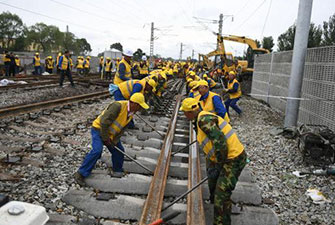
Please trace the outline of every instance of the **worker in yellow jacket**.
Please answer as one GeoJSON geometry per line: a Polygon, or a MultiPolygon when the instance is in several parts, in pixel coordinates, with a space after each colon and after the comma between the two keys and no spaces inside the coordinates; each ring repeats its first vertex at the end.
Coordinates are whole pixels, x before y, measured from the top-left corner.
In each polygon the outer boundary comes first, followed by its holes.
{"type": "Polygon", "coordinates": [[[230,198],[240,175],[247,162],[247,155],[245,152],[244,147],[238,138],[237,135],[228,122],[221,117],[210,112],[202,111],[196,99],[192,98],[186,98],[182,103],[180,110],[183,111],[188,120],[195,121],[197,132],[197,143],[199,144],[199,148],[203,151],[206,157],[206,161],[208,181],[211,202],[214,203],[214,225],[231,225],[231,212],[232,202],[230,198]]]}
{"type": "Polygon", "coordinates": [[[81,76],[85,75],[84,74],[84,57],[82,56],[78,56],[77,59],[76,65],[77,73],[81,76]]]}
{"type": "Polygon", "coordinates": [[[134,114],[142,108],[147,109],[149,108],[142,93],[136,93],[131,96],[129,100],[114,101],[106,107],[106,108],[93,122],[91,130],[92,142],[92,150],[87,154],[78,170],[74,175],[75,180],[81,185],[85,185],[84,179],[90,175],[98,159],[101,157],[104,145],[106,146],[112,155],[111,160],[112,160],[113,176],[120,178],[123,176],[123,169],[124,155],[115,149],[115,147],[123,151],[125,151],[120,140],[120,138],[126,129],[128,124],[132,119],[134,114]]]}
{"type": "Polygon", "coordinates": [[[41,61],[40,57],[38,52],[36,53],[35,54],[35,55],[33,59],[33,62],[32,63],[34,67],[34,71],[35,75],[40,75],[42,74],[41,61]]]}
{"type": "Polygon", "coordinates": [[[106,74],[105,79],[110,80],[112,79],[111,70],[112,72],[113,64],[110,57],[107,57],[106,60],[105,65],[104,63],[105,76],[106,74]]]}
{"type": "Polygon", "coordinates": [[[60,87],[63,87],[63,83],[65,76],[65,74],[68,78],[70,82],[72,87],[74,87],[75,86],[72,78],[71,69],[71,62],[70,53],[67,49],[59,59],[59,63],[58,67],[61,69],[60,84],[59,82],[60,87]]]}
{"type": "Polygon", "coordinates": [[[237,103],[242,95],[241,87],[239,82],[238,82],[236,78],[236,74],[234,71],[230,71],[228,77],[228,88],[223,91],[229,94],[229,98],[225,101],[226,108],[229,115],[229,107],[231,107],[240,115],[242,114],[242,110],[238,107],[237,103]]]}
{"type": "Polygon", "coordinates": [[[53,72],[54,65],[54,61],[52,57],[53,56],[48,56],[45,60],[46,73],[47,72],[50,74],[54,73],[53,72]]]}
{"type": "Polygon", "coordinates": [[[19,74],[21,65],[20,60],[18,55],[15,55],[15,75],[18,74],[19,74]]]}
{"type": "Polygon", "coordinates": [[[123,57],[118,66],[117,71],[115,75],[113,83],[116,85],[117,85],[125,81],[130,80],[132,79],[131,62],[131,60],[133,56],[133,52],[131,50],[127,50],[122,53],[123,55],[123,57]]]}

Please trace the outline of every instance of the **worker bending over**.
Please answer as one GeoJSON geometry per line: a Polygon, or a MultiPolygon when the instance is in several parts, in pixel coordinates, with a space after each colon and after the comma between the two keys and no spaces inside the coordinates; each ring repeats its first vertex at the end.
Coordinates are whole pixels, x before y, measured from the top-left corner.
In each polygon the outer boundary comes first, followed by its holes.
{"type": "Polygon", "coordinates": [[[119,64],[118,63],[117,71],[114,78],[114,84],[117,85],[125,81],[131,80],[132,78],[131,63],[131,59],[133,55],[133,52],[129,50],[128,50],[123,53],[123,57],[119,64]]]}
{"type": "Polygon", "coordinates": [[[210,92],[211,91],[217,87],[217,83],[211,78],[207,76],[209,75],[205,74],[204,73],[203,78],[206,82],[207,81],[209,88],[210,92]]]}
{"type": "Polygon", "coordinates": [[[237,105],[237,103],[239,100],[242,94],[240,85],[236,78],[236,73],[232,71],[230,71],[228,77],[228,89],[226,89],[223,91],[229,94],[229,98],[225,101],[225,105],[228,113],[229,115],[229,107],[232,107],[240,116],[242,112],[242,111],[237,105]]]}
{"type": "Polygon", "coordinates": [[[136,93],[131,96],[130,100],[118,101],[112,102],[93,122],[91,130],[92,142],[92,150],[87,154],[78,170],[74,175],[75,180],[81,185],[85,185],[84,179],[89,176],[97,161],[101,157],[104,144],[112,154],[111,158],[112,162],[113,176],[120,178],[123,176],[123,171],[124,155],[115,149],[115,146],[123,151],[124,151],[120,138],[124,132],[128,124],[132,119],[134,114],[142,108],[147,110],[149,107],[146,103],[142,93],[136,93]]]}
{"type": "Polygon", "coordinates": [[[221,117],[212,113],[201,110],[196,99],[192,98],[186,98],[182,103],[180,110],[184,111],[185,116],[190,120],[195,122],[197,131],[197,141],[200,147],[206,156],[207,166],[208,183],[210,192],[210,198],[213,203],[214,201],[214,225],[231,225],[231,212],[232,202],[230,198],[238,180],[238,178],[246,164],[247,156],[242,145],[232,127],[221,117]]]}
{"type": "Polygon", "coordinates": [[[223,118],[224,118],[225,121],[230,122],[230,120],[226,109],[222,102],[222,101],[221,97],[217,94],[213,92],[209,91],[209,87],[207,81],[203,80],[201,80],[197,82],[197,83],[193,88],[193,89],[198,91],[199,95],[195,97],[194,98],[198,101],[199,101],[201,109],[202,110],[213,113],[223,118]]]}

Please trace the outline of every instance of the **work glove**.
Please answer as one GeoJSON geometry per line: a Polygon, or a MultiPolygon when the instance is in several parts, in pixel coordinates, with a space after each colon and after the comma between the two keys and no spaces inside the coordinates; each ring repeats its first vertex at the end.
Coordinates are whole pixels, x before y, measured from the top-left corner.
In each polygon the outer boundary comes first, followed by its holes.
{"type": "Polygon", "coordinates": [[[108,139],[103,141],[103,144],[108,147],[108,146],[112,146],[113,145],[111,140],[109,137],[108,139]]]}
{"type": "Polygon", "coordinates": [[[207,171],[207,176],[211,179],[215,179],[219,176],[220,172],[220,171],[219,169],[214,167],[215,168],[208,168],[207,171]]]}

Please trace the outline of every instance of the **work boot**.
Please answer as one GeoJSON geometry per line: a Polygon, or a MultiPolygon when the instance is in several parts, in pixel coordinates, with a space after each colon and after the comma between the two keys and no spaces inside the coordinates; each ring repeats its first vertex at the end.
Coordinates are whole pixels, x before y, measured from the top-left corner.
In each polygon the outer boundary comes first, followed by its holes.
{"type": "Polygon", "coordinates": [[[81,186],[86,186],[85,180],[84,182],[85,177],[83,176],[77,171],[78,172],[74,173],[74,178],[77,183],[81,186]]]}
{"type": "Polygon", "coordinates": [[[112,174],[111,172],[111,177],[120,178],[122,178],[124,174],[123,172],[113,172],[112,174]]]}

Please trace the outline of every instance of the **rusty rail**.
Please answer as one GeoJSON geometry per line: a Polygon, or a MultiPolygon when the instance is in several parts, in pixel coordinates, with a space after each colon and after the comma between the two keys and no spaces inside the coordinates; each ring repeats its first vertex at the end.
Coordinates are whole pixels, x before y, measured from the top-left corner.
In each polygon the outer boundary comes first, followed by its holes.
{"type": "MultiPolygon", "coordinates": [[[[187,198],[187,225],[195,225],[193,224],[201,225],[206,225],[205,216],[203,202],[202,191],[202,187],[199,187],[189,194],[187,198]]],[[[190,145],[189,153],[189,157],[188,180],[188,190],[192,189],[193,187],[201,181],[201,173],[200,160],[198,148],[197,144],[190,145]]],[[[193,125],[190,121],[190,143],[196,140],[196,134],[193,129],[193,125]]]]}
{"type": "Polygon", "coordinates": [[[44,108],[47,108],[53,106],[67,104],[73,102],[80,101],[92,98],[101,97],[107,97],[110,95],[108,91],[102,91],[98,92],[69,97],[58,99],[35,103],[24,105],[5,107],[7,108],[0,108],[0,119],[3,118],[29,112],[37,110],[44,108]]]}
{"type": "Polygon", "coordinates": [[[140,225],[147,225],[160,218],[162,208],[165,189],[168,174],[171,155],[172,147],[178,114],[181,99],[181,95],[176,95],[176,104],[173,115],[170,122],[167,134],[166,134],[159,158],[158,159],[157,166],[155,170],[154,175],[151,182],[150,187],[147,198],[145,202],[144,206],[140,220],[140,225]]]}

